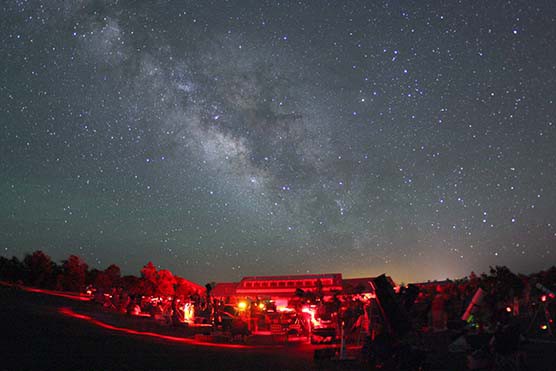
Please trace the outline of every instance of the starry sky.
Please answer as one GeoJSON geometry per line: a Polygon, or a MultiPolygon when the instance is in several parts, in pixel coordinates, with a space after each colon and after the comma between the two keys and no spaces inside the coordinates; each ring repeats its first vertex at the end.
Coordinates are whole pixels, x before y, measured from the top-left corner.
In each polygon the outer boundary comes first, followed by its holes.
{"type": "Polygon", "coordinates": [[[504,265],[526,274],[555,264],[556,226],[556,10],[552,0],[526,1],[208,1],[5,0],[0,7],[0,253],[8,258],[41,249],[57,261],[76,253],[97,269],[116,262],[124,273],[136,274],[148,260],[195,282],[232,281],[248,275],[340,272],[346,277],[388,274],[403,282],[462,276],[487,270],[490,265],[504,265]]]}

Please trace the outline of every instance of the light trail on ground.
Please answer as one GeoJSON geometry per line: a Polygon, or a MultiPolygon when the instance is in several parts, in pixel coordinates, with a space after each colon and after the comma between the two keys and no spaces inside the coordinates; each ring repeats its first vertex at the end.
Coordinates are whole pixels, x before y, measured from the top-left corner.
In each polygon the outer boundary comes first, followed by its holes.
{"type": "Polygon", "coordinates": [[[0,285],[18,288],[25,291],[29,292],[38,293],[54,296],[62,297],[74,300],[83,301],[91,301],[91,297],[79,295],[80,294],[72,294],[64,293],[57,291],[28,287],[21,285],[8,282],[4,281],[0,281],[0,285]]]}
{"type": "Polygon", "coordinates": [[[66,294],[54,291],[25,287],[20,287],[24,290],[30,292],[40,293],[55,296],[62,297],[74,300],[85,301],[91,301],[91,297],[82,296],[78,295],[66,294]]]}
{"type": "Polygon", "coordinates": [[[134,330],[132,329],[114,326],[95,319],[90,316],[74,312],[71,308],[61,307],[58,312],[66,316],[78,319],[84,320],[97,326],[107,329],[133,335],[143,336],[161,339],[174,342],[192,345],[201,346],[234,349],[260,349],[263,347],[237,344],[220,344],[200,341],[192,339],[160,334],[152,332],[134,330]]]}

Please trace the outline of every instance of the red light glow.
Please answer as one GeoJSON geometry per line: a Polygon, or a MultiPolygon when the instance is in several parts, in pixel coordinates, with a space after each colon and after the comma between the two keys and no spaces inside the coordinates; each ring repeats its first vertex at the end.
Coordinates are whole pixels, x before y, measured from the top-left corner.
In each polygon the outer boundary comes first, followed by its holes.
{"type": "Polygon", "coordinates": [[[303,307],[302,310],[302,312],[310,314],[311,322],[314,328],[316,328],[320,327],[321,323],[320,322],[316,317],[316,309],[309,307],[303,307]]]}
{"type": "Polygon", "coordinates": [[[275,309],[279,312],[293,312],[294,310],[294,309],[282,306],[279,306],[275,309]]]}
{"type": "Polygon", "coordinates": [[[193,305],[190,303],[186,303],[184,306],[184,320],[189,323],[194,322],[194,313],[195,313],[194,309],[194,305],[193,305]]]}
{"type": "Polygon", "coordinates": [[[199,341],[192,339],[173,336],[159,334],[157,333],[142,331],[119,327],[108,324],[95,319],[87,315],[80,314],[75,312],[71,309],[66,307],[62,307],[57,311],[66,316],[79,319],[84,320],[95,325],[109,330],[121,332],[133,335],[146,336],[184,344],[211,347],[225,348],[240,349],[251,349],[255,348],[254,346],[235,344],[221,344],[199,341]]]}
{"type": "Polygon", "coordinates": [[[92,299],[89,297],[85,296],[81,296],[77,294],[68,294],[55,291],[26,287],[22,287],[20,288],[24,290],[30,292],[40,293],[55,296],[62,297],[74,300],[85,301],[89,301],[92,299]]]}

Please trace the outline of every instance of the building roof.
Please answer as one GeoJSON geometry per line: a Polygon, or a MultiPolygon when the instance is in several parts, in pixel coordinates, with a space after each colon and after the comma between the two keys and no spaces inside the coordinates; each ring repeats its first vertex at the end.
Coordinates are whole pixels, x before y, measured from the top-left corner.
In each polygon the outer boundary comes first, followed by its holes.
{"type": "Polygon", "coordinates": [[[306,291],[317,291],[319,286],[320,281],[323,294],[329,294],[334,291],[341,291],[341,287],[342,277],[340,273],[327,273],[323,274],[284,275],[278,276],[252,276],[244,277],[236,288],[236,294],[248,296],[265,297],[294,297],[298,289],[306,291]]]}
{"type": "Polygon", "coordinates": [[[257,281],[262,280],[260,281],[277,280],[293,280],[316,279],[321,279],[326,278],[341,279],[342,276],[341,273],[326,273],[322,274],[313,274],[291,275],[267,276],[247,276],[242,278],[242,281],[257,281]]]}
{"type": "MultiPolygon", "coordinates": [[[[251,276],[243,277],[240,282],[229,282],[217,283],[210,293],[215,297],[228,297],[240,295],[271,296],[294,296],[297,289],[313,291],[316,290],[315,281],[320,279],[323,280],[323,292],[329,294],[336,291],[341,291],[346,294],[368,293],[374,291],[370,282],[376,277],[369,277],[342,279],[341,273],[327,273],[323,274],[284,275],[278,276],[251,276]]],[[[387,279],[394,287],[396,285],[389,276],[387,279]]]]}

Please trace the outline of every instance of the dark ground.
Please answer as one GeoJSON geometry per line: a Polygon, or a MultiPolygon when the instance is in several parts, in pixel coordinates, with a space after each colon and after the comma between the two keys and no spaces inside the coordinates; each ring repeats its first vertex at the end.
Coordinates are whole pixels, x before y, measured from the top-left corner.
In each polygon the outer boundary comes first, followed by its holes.
{"type": "Polygon", "coordinates": [[[312,349],[301,349],[297,346],[286,346],[276,349],[223,349],[175,343],[168,341],[120,333],[101,328],[82,320],[61,315],[57,310],[61,307],[70,307],[77,312],[90,312],[92,303],[73,301],[69,299],[28,292],[12,287],[0,286],[0,305],[2,344],[2,358],[0,370],[26,370],[30,369],[53,370],[116,370],[171,369],[200,370],[291,370],[344,369],[339,365],[318,365],[314,363],[312,349]]]}
{"type": "MultiPolygon", "coordinates": [[[[92,303],[75,301],[69,299],[28,292],[12,287],[0,286],[0,305],[2,344],[1,370],[27,370],[31,369],[50,370],[138,370],[149,369],[220,370],[351,370],[371,369],[359,362],[341,363],[330,361],[313,361],[314,346],[306,345],[286,345],[281,347],[250,349],[228,349],[182,344],[164,340],[122,333],[98,327],[86,321],[61,315],[58,311],[60,307],[68,307],[79,313],[98,314],[97,318],[104,316],[103,321],[110,320],[108,316],[97,311],[92,303]]],[[[528,343],[524,347],[528,360],[528,370],[556,370],[556,343],[545,342],[541,343],[528,343]]],[[[429,357],[429,370],[465,370],[465,354],[439,351],[429,357]]],[[[124,323],[128,319],[120,317],[124,323]]],[[[130,324],[120,324],[126,328],[130,324]]]]}

